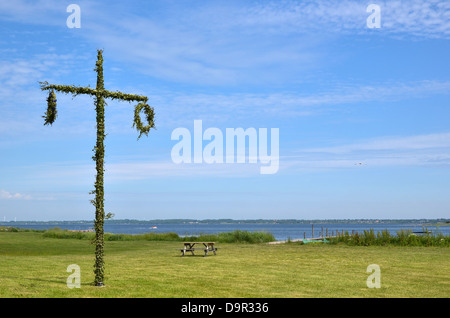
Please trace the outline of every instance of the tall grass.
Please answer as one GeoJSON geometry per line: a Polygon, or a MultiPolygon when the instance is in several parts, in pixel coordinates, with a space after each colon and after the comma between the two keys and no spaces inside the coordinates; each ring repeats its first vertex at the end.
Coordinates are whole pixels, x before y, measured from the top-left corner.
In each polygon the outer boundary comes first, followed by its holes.
{"type": "MultiPolygon", "coordinates": [[[[251,244],[275,241],[274,237],[271,233],[263,232],[251,232],[238,230],[236,231],[219,233],[217,234],[204,234],[197,236],[189,236],[181,237],[177,234],[172,232],[166,233],[161,233],[129,234],[119,234],[105,233],[104,238],[105,241],[134,241],[138,240],[153,241],[178,241],[182,242],[193,241],[212,241],[222,243],[251,243],[251,244]]],[[[68,239],[88,239],[92,240],[95,236],[95,232],[84,232],[63,230],[58,227],[44,231],[43,236],[47,238],[68,239]]]]}
{"type": "Polygon", "coordinates": [[[236,231],[219,233],[217,234],[206,234],[198,236],[184,237],[183,240],[186,241],[211,241],[223,243],[249,243],[253,244],[258,243],[264,243],[274,241],[276,240],[272,233],[266,232],[253,232],[237,230],[236,231]]]}
{"type": "Polygon", "coordinates": [[[426,229],[423,230],[423,235],[416,235],[410,230],[403,230],[397,231],[396,235],[392,235],[389,231],[385,230],[379,231],[375,235],[374,229],[365,230],[361,233],[355,232],[349,235],[348,231],[342,233],[338,233],[338,236],[330,239],[330,244],[338,244],[338,243],[356,246],[367,246],[374,245],[383,246],[387,245],[406,246],[441,246],[450,247],[450,236],[446,236],[441,233],[434,234],[426,229]]]}
{"type": "Polygon", "coordinates": [[[44,230],[31,229],[27,229],[15,227],[7,226],[0,226],[0,232],[44,232],[44,230]]]}

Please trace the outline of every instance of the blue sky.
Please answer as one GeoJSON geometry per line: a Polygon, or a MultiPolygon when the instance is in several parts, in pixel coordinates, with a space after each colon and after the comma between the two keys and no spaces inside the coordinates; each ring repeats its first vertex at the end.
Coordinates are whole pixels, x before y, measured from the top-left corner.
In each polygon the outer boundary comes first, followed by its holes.
{"type": "Polygon", "coordinates": [[[0,2],[0,220],[90,220],[94,218],[94,208],[90,202],[95,176],[95,166],[91,158],[96,136],[93,98],[58,94],[58,118],[52,127],[43,125],[47,93],[40,90],[38,82],[95,87],[96,75],[94,71],[97,49],[103,49],[105,89],[148,96],[156,114],[156,129],[137,141],[138,132],[132,128],[134,104],[107,100],[106,121],[105,211],[115,213],[115,219],[206,218],[263,219],[441,218],[450,216],[450,54],[450,2],[422,0],[406,1],[252,1],[248,0],[206,1],[183,0],[121,1],[32,1],[17,0],[0,2]],[[170,138],[173,130],[182,126],[193,132],[194,120],[202,120],[203,128],[216,127],[225,133],[226,128],[278,128],[280,162],[277,174],[261,175],[260,164],[174,164],[170,153],[176,142],[170,138]],[[367,8],[372,3],[380,6],[381,28],[367,28],[367,8]],[[81,8],[81,28],[68,28],[66,21],[70,14],[66,9],[72,2],[81,8]]]}

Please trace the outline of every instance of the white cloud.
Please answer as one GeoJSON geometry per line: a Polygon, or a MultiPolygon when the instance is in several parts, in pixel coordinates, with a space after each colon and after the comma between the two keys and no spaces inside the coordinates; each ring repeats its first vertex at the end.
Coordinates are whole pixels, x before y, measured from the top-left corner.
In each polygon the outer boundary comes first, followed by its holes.
{"type": "Polygon", "coordinates": [[[293,154],[279,160],[292,169],[310,170],[338,168],[366,168],[375,167],[412,166],[416,167],[423,166],[430,166],[450,168],[450,133],[443,133],[398,137],[393,136],[389,137],[379,137],[354,143],[327,147],[304,149],[297,151],[293,154]]]}
{"type": "Polygon", "coordinates": [[[393,33],[406,33],[421,37],[440,38],[444,38],[448,39],[450,36],[450,4],[448,1],[428,0],[413,0],[409,1],[385,1],[382,10],[382,27],[393,33]]]}
{"type": "Polygon", "coordinates": [[[244,25],[256,27],[272,27],[267,30],[272,30],[296,32],[310,32],[314,30],[322,32],[352,34],[365,34],[372,31],[367,28],[366,21],[370,13],[365,12],[367,7],[370,3],[375,3],[381,6],[381,27],[378,31],[383,34],[410,35],[428,38],[450,38],[450,3],[445,1],[431,0],[412,0],[408,1],[392,0],[382,1],[324,0],[307,2],[299,1],[279,1],[261,2],[245,10],[233,20],[244,25]]]}
{"type": "Polygon", "coordinates": [[[43,23],[48,24],[54,21],[54,19],[50,19],[50,16],[54,17],[54,14],[58,11],[58,7],[54,1],[45,0],[31,1],[18,0],[14,1],[0,1],[0,16],[8,20],[18,21],[22,22],[33,23],[43,23]]]}
{"type": "MultiPolygon", "coordinates": [[[[276,1],[256,2],[234,1],[194,2],[190,5],[157,4],[158,2],[142,5],[142,10],[136,10],[140,2],[125,3],[80,2],[83,23],[78,35],[103,48],[117,59],[134,63],[139,71],[149,76],[182,82],[212,85],[235,85],[243,83],[272,83],[289,78],[295,81],[300,74],[323,62],[324,51],[318,48],[329,39],[329,35],[374,33],[366,25],[368,1],[343,0],[337,1],[276,1]]],[[[450,3],[431,0],[415,0],[411,1],[378,1],[382,9],[382,27],[375,32],[384,35],[410,35],[429,38],[448,38],[450,34],[450,3]]],[[[0,16],[25,23],[47,23],[51,26],[58,22],[63,29],[68,14],[58,1],[25,2],[20,0],[3,2],[0,6],[0,16]]],[[[12,79],[22,81],[23,77],[12,79]]]]}
{"type": "MultiPolygon", "coordinates": [[[[226,178],[260,176],[260,167],[268,165],[259,163],[253,164],[246,163],[220,164],[202,164],[186,163],[176,164],[171,161],[151,160],[153,161],[141,160],[139,161],[129,161],[125,163],[105,163],[105,184],[113,184],[120,182],[131,180],[144,180],[157,178],[178,177],[203,177],[214,176],[226,178]]],[[[40,165],[33,171],[33,177],[42,183],[55,185],[56,183],[59,187],[74,186],[83,186],[90,187],[95,180],[95,167],[86,165],[81,163],[57,164],[53,163],[52,165],[40,165]]]]}
{"type": "Polygon", "coordinates": [[[383,102],[415,99],[432,96],[450,94],[450,81],[418,81],[406,83],[383,83],[376,85],[340,85],[332,90],[310,94],[285,92],[264,94],[260,93],[210,94],[179,94],[160,92],[153,96],[149,95],[149,100],[156,105],[166,105],[158,110],[158,119],[162,125],[173,126],[179,124],[185,124],[195,119],[210,119],[216,122],[223,122],[245,118],[264,118],[268,119],[287,118],[315,115],[339,105],[362,105],[369,102],[383,102]],[[177,113],[177,121],[173,117],[173,113],[177,113]]]}
{"type": "Polygon", "coordinates": [[[70,69],[75,68],[79,62],[85,58],[84,56],[77,56],[70,54],[52,54],[36,54],[26,58],[16,58],[12,57],[6,60],[0,61],[0,97],[3,102],[19,101],[23,104],[28,104],[35,100],[37,96],[36,92],[40,92],[39,81],[50,80],[58,77],[62,74],[70,73],[70,69]]]}
{"type": "MultiPolygon", "coordinates": [[[[71,2],[64,2],[56,0],[35,0],[31,1],[25,0],[16,0],[12,1],[0,1],[0,18],[5,19],[3,20],[25,23],[35,25],[49,25],[66,27],[66,19],[70,14],[66,10],[71,2]]],[[[98,5],[92,1],[78,0],[75,2],[82,7],[82,12],[91,10],[93,5],[94,6],[98,5]]],[[[105,6],[105,3],[99,2],[100,9],[105,6]]]]}
{"type": "Polygon", "coordinates": [[[159,11],[146,8],[149,15],[127,8],[128,4],[99,7],[83,11],[86,22],[80,35],[111,53],[111,58],[130,63],[140,72],[150,77],[177,82],[212,86],[267,85],[290,83],[294,85],[312,74],[335,57],[322,49],[330,39],[335,40],[342,35],[362,35],[377,34],[390,37],[450,38],[450,5],[430,0],[398,1],[380,1],[382,25],[380,29],[368,29],[366,23],[369,13],[365,12],[369,2],[344,0],[334,1],[276,1],[252,2],[242,1],[225,1],[194,3],[190,6],[173,6],[169,4],[159,11]]]}
{"type": "MultiPolygon", "coordinates": [[[[221,1],[201,2],[193,1],[173,4],[164,0],[153,2],[149,8],[138,1],[105,3],[101,1],[78,1],[82,14],[82,28],[92,26],[93,21],[99,21],[95,28],[101,28],[106,37],[111,36],[113,31],[124,31],[124,35],[132,34],[139,39],[145,34],[157,41],[145,47],[149,49],[158,47],[166,39],[169,43],[174,35],[181,41],[180,49],[170,45],[165,53],[169,55],[182,50],[189,55],[196,54],[202,49],[197,47],[201,38],[191,36],[201,30],[205,35],[239,30],[243,33],[251,33],[262,28],[267,32],[290,32],[301,33],[310,31],[363,33],[367,31],[366,20],[370,14],[365,11],[370,2],[381,6],[382,30],[391,33],[401,33],[419,36],[448,38],[450,34],[450,2],[440,0],[379,0],[375,1],[357,0],[320,0],[314,1],[278,0],[253,2],[237,1],[221,1]],[[149,17],[143,18],[136,15],[139,13],[149,17]],[[179,38],[180,32],[188,36],[179,38]]],[[[0,2],[0,18],[32,24],[65,25],[67,15],[66,8],[69,3],[65,4],[55,0],[40,0],[34,1],[17,0],[0,2]]],[[[157,54],[162,57],[155,49],[146,54],[157,54]]]]}
{"type": "MultiPolygon", "coordinates": [[[[330,169],[360,169],[378,167],[421,167],[421,166],[450,168],[450,133],[442,133],[401,137],[380,137],[355,143],[337,146],[291,150],[285,149],[280,150],[279,175],[295,173],[305,171],[326,171],[330,169]]],[[[113,184],[133,180],[146,180],[158,178],[183,177],[210,177],[233,178],[261,177],[260,169],[264,164],[237,163],[229,164],[196,164],[192,163],[176,164],[170,161],[156,160],[130,160],[124,163],[106,163],[105,184],[113,184]]],[[[95,173],[92,165],[73,163],[55,164],[47,165],[40,165],[33,177],[38,180],[42,178],[47,182],[63,187],[67,184],[89,186],[95,173]]]]}
{"type": "Polygon", "coordinates": [[[4,199],[9,200],[9,199],[16,200],[29,200],[33,198],[29,195],[18,193],[11,193],[2,189],[0,191],[0,199],[4,199]]]}
{"type": "Polygon", "coordinates": [[[418,150],[433,149],[450,148],[450,133],[440,133],[436,134],[432,134],[402,137],[390,137],[378,138],[359,143],[339,146],[320,148],[316,148],[305,150],[308,152],[314,152],[333,153],[337,154],[348,153],[359,151],[371,151],[394,150],[418,150]]]}
{"type": "MultiPolygon", "coordinates": [[[[232,121],[238,124],[243,120],[254,119],[262,119],[279,120],[290,118],[319,115],[343,105],[360,107],[366,103],[373,102],[398,101],[415,99],[432,96],[450,94],[450,81],[418,81],[405,83],[381,83],[370,85],[338,85],[335,89],[308,94],[304,93],[283,92],[275,93],[243,93],[217,94],[156,91],[149,88],[152,94],[147,94],[151,105],[155,106],[157,113],[157,127],[161,129],[189,125],[196,119],[213,121],[217,125],[232,121]]],[[[38,87],[32,90],[25,90],[20,93],[13,93],[13,86],[0,86],[0,96],[5,103],[0,111],[0,132],[4,135],[17,135],[39,132],[34,136],[43,136],[48,139],[50,135],[66,134],[91,135],[95,132],[92,128],[95,123],[93,113],[89,106],[93,103],[89,97],[79,96],[72,100],[71,96],[58,95],[59,114],[57,123],[52,127],[43,127],[43,121],[41,117],[44,113],[46,105],[45,100],[47,94],[40,92],[38,87]],[[29,105],[29,115],[25,122],[14,105],[16,97],[24,104],[29,105]]],[[[108,116],[108,126],[111,133],[136,134],[135,130],[131,128],[133,112],[133,103],[111,103],[112,107],[108,116]]]]}

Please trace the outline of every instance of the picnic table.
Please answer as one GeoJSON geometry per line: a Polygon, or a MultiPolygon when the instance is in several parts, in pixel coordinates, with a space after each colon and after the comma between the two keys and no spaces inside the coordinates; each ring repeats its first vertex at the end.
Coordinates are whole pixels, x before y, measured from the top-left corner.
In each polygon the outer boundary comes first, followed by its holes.
{"type": "Polygon", "coordinates": [[[193,256],[194,254],[195,256],[194,251],[197,250],[201,250],[205,252],[204,256],[206,257],[208,252],[213,252],[215,256],[216,255],[217,247],[214,247],[215,242],[184,242],[184,248],[179,250],[182,252],[182,256],[185,256],[186,251],[187,252],[191,252],[193,256]],[[204,245],[200,247],[193,247],[196,245],[204,245]]]}

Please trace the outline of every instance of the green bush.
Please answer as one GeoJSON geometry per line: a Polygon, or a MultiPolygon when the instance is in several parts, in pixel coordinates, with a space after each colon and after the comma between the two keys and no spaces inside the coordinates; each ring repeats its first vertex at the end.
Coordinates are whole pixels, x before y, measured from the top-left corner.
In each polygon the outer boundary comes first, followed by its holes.
{"type": "Polygon", "coordinates": [[[347,231],[341,234],[340,233],[335,237],[330,239],[330,243],[335,244],[339,243],[344,244],[358,246],[363,246],[378,245],[383,246],[387,245],[406,246],[443,246],[450,247],[450,236],[445,236],[440,233],[436,235],[425,229],[423,230],[424,234],[422,235],[416,235],[410,230],[403,230],[397,231],[396,235],[392,235],[386,230],[378,232],[376,236],[372,228],[371,230],[365,230],[361,233],[355,232],[350,235],[347,231]]]}
{"type": "Polygon", "coordinates": [[[169,233],[156,233],[134,234],[136,235],[128,234],[116,234],[106,233],[104,237],[105,241],[133,241],[137,240],[158,241],[180,241],[180,237],[175,233],[171,232],[169,233]]]}
{"type": "Polygon", "coordinates": [[[0,232],[44,232],[44,230],[28,229],[16,227],[6,226],[0,226],[0,232]]]}
{"type": "Polygon", "coordinates": [[[230,232],[224,232],[216,234],[204,234],[197,236],[191,236],[182,238],[185,241],[210,241],[221,243],[251,243],[249,244],[264,243],[274,241],[276,240],[272,233],[264,232],[253,232],[237,230],[230,232]]]}
{"type": "MultiPolygon", "coordinates": [[[[272,241],[276,241],[274,237],[271,233],[265,232],[251,232],[238,230],[236,231],[219,233],[217,234],[204,234],[197,236],[191,236],[181,237],[177,234],[172,232],[166,233],[148,233],[131,235],[133,234],[120,234],[104,233],[104,241],[134,241],[138,240],[157,241],[211,241],[223,243],[263,243],[272,241]]],[[[65,230],[55,227],[44,232],[43,236],[47,238],[66,239],[88,239],[92,240],[95,236],[95,232],[82,232],[65,230]]]]}
{"type": "Polygon", "coordinates": [[[43,236],[47,238],[68,239],[92,239],[95,237],[95,233],[91,232],[86,232],[72,231],[61,229],[57,227],[47,230],[43,233],[43,236]]]}
{"type": "Polygon", "coordinates": [[[219,233],[218,236],[218,242],[229,243],[253,243],[251,244],[260,243],[264,243],[268,242],[275,241],[275,237],[271,233],[267,232],[254,232],[244,231],[236,230],[238,231],[219,233]]]}
{"type": "Polygon", "coordinates": [[[0,232],[19,232],[19,229],[14,227],[10,227],[2,226],[0,228],[0,232]]]}

